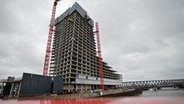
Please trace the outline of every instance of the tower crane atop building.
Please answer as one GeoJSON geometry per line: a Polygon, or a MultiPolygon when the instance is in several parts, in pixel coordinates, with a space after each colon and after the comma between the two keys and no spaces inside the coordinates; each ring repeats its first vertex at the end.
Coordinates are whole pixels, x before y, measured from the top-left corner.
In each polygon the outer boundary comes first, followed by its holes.
{"type": "Polygon", "coordinates": [[[47,43],[45,56],[44,65],[43,71],[43,75],[47,76],[48,72],[50,58],[51,48],[52,39],[52,35],[54,31],[54,23],[56,10],[57,2],[61,0],[54,0],[54,4],[53,5],[51,18],[49,27],[49,31],[47,43]]]}

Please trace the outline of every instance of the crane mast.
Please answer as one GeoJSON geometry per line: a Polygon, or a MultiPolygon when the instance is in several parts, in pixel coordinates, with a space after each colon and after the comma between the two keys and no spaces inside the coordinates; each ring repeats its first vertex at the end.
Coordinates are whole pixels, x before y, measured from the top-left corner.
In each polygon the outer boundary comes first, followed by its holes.
{"type": "Polygon", "coordinates": [[[43,75],[47,76],[48,72],[50,58],[51,48],[52,39],[52,35],[54,31],[54,23],[56,10],[57,2],[61,0],[54,0],[54,4],[53,5],[51,18],[49,27],[49,31],[47,43],[45,56],[44,65],[43,71],[43,75]]]}
{"type": "Polygon", "coordinates": [[[99,70],[100,82],[100,88],[103,92],[104,90],[104,82],[103,69],[102,59],[101,50],[100,40],[99,31],[98,22],[95,23],[96,27],[96,31],[95,34],[96,32],[97,44],[98,58],[98,66],[99,70]]]}

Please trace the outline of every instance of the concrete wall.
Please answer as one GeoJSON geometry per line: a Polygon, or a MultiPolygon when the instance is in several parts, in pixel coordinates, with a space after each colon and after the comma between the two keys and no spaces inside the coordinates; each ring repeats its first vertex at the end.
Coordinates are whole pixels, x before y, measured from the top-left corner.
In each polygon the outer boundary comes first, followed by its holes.
{"type": "MultiPolygon", "coordinates": [[[[95,77],[83,75],[80,74],[76,76],[79,76],[76,78],[76,82],[74,83],[79,84],[90,84],[99,85],[100,83],[100,78],[99,77],[95,77]]],[[[122,85],[122,80],[116,80],[104,78],[104,85],[122,85]]]]}

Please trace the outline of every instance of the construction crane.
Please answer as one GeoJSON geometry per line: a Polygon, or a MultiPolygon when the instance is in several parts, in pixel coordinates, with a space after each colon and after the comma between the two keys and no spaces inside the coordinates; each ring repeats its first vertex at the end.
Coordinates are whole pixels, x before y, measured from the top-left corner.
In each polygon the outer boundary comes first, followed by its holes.
{"type": "Polygon", "coordinates": [[[49,27],[49,31],[47,44],[46,49],[45,58],[44,62],[43,75],[47,76],[48,72],[49,64],[51,49],[52,37],[52,35],[54,31],[54,23],[56,10],[57,2],[61,0],[54,0],[54,4],[53,5],[51,18],[49,27]]]}
{"type": "Polygon", "coordinates": [[[96,27],[96,32],[95,30],[97,40],[97,44],[98,58],[98,66],[99,70],[100,82],[100,88],[102,91],[103,93],[104,89],[104,82],[103,69],[102,59],[101,50],[100,40],[99,31],[98,22],[95,23],[96,27]]]}

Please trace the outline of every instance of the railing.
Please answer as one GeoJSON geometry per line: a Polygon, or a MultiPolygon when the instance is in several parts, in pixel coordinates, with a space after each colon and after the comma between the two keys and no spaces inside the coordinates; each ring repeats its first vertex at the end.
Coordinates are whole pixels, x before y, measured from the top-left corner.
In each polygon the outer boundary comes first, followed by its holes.
{"type": "Polygon", "coordinates": [[[171,87],[184,86],[184,79],[172,79],[170,80],[156,80],[142,81],[136,81],[124,82],[123,81],[122,86],[131,87],[171,87]]]}

